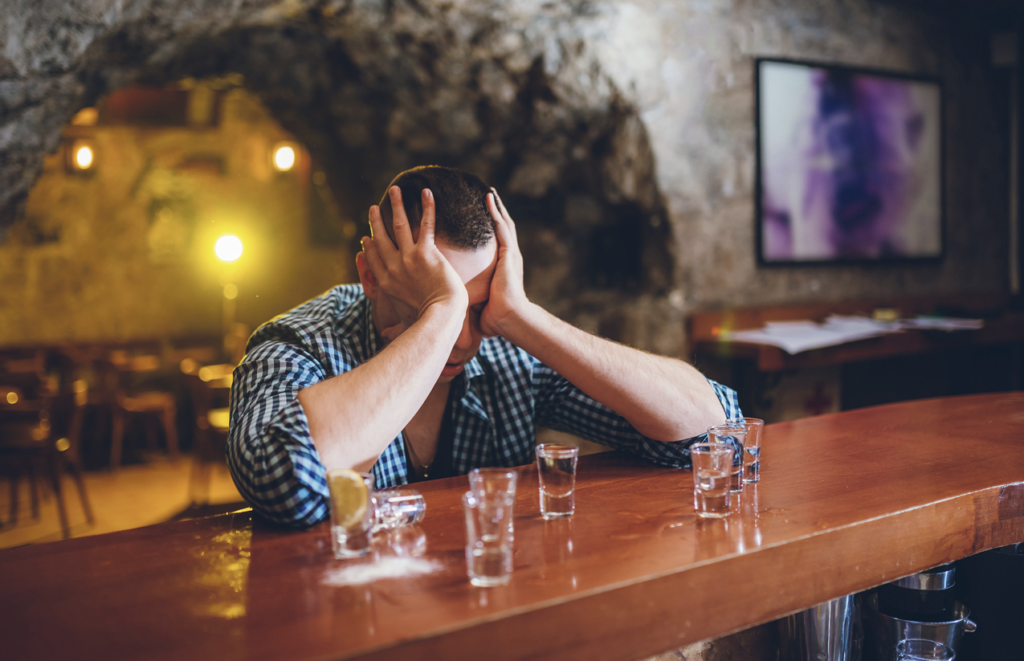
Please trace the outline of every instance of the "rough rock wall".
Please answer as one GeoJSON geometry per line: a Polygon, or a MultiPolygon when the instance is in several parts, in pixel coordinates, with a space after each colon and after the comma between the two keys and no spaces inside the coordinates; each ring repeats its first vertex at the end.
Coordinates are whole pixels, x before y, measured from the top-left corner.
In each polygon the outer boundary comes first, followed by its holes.
{"type": "Polygon", "coordinates": [[[428,161],[463,167],[479,173],[507,194],[529,256],[528,289],[545,306],[589,329],[664,353],[679,353],[684,312],[700,308],[820,299],[1002,289],[1006,271],[1004,92],[999,76],[986,67],[987,33],[970,23],[861,0],[675,0],[542,2],[538,0],[242,0],[215,4],[190,0],[14,0],[0,18],[0,225],[9,226],[38,173],[43,154],[58,147],[61,127],[73,112],[126,83],[238,74],[324,167],[338,201],[358,218],[398,170],[428,161]],[[884,67],[940,76],[946,81],[949,257],[942,265],[924,267],[756,269],[753,244],[753,62],[755,56],[780,56],[884,67]]]}

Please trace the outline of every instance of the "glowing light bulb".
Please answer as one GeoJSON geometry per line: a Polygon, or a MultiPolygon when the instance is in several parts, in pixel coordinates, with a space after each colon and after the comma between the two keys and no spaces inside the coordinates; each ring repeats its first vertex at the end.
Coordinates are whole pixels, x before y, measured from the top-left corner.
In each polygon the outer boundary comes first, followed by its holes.
{"type": "Polygon", "coordinates": [[[273,159],[275,168],[280,171],[288,171],[295,165],[296,159],[296,153],[294,148],[290,146],[284,145],[275,149],[273,159]]]}
{"type": "Polygon", "coordinates": [[[215,254],[221,261],[228,262],[233,262],[240,258],[243,252],[243,245],[241,241],[237,236],[231,235],[226,235],[219,238],[216,242],[214,248],[215,254]]]}
{"type": "Polygon", "coordinates": [[[94,156],[92,149],[87,146],[80,146],[75,152],[75,162],[78,167],[83,170],[87,169],[93,164],[94,156]]]}

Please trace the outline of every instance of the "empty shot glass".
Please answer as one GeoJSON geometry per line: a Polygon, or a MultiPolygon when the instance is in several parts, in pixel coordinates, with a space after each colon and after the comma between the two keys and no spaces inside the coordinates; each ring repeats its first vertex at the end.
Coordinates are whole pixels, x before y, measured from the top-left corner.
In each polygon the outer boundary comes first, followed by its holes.
{"type": "Polygon", "coordinates": [[[747,431],[742,422],[738,421],[708,428],[708,443],[720,443],[729,445],[735,449],[731,474],[730,489],[731,493],[739,493],[743,491],[744,477],[743,452],[747,431]]]}
{"type": "Polygon", "coordinates": [[[367,554],[371,547],[371,539],[375,516],[373,497],[374,478],[372,474],[356,473],[346,469],[328,471],[326,475],[330,499],[331,533],[332,549],[336,559],[356,558],[367,554]]]}
{"type": "Polygon", "coordinates": [[[388,489],[374,493],[375,517],[374,532],[381,530],[389,530],[404,526],[414,525],[423,520],[426,510],[426,501],[419,492],[409,489],[388,489]]]}
{"type": "Polygon", "coordinates": [[[943,643],[927,639],[904,639],[898,643],[896,649],[898,661],[953,661],[956,655],[952,649],[943,643]]]}
{"type": "Polygon", "coordinates": [[[572,516],[574,512],[574,487],[579,448],[575,446],[559,444],[544,444],[537,446],[536,451],[539,479],[540,510],[543,518],[547,520],[572,516]]]}
{"type": "Polygon", "coordinates": [[[763,420],[755,418],[746,417],[741,419],[747,431],[746,438],[744,442],[743,463],[744,467],[743,482],[747,484],[759,482],[760,455],[764,424],[763,420]]]}
{"type": "Polygon", "coordinates": [[[511,515],[511,504],[505,495],[479,498],[470,490],[462,497],[466,522],[467,538],[466,552],[467,571],[471,584],[478,587],[491,587],[508,584],[512,570],[512,545],[509,533],[508,519],[511,515]]]}
{"type": "Polygon", "coordinates": [[[732,445],[717,443],[700,443],[692,445],[690,450],[693,469],[694,487],[694,505],[697,515],[704,518],[723,518],[729,515],[731,502],[730,485],[733,473],[733,464],[734,450],[732,445]]]}
{"type": "Polygon", "coordinates": [[[487,467],[489,468],[477,468],[470,471],[468,477],[471,490],[477,498],[496,497],[502,494],[507,498],[510,511],[508,518],[510,544],[514,537],[514,504],[518,477],[518,473],[515,469],[487,467]]]}

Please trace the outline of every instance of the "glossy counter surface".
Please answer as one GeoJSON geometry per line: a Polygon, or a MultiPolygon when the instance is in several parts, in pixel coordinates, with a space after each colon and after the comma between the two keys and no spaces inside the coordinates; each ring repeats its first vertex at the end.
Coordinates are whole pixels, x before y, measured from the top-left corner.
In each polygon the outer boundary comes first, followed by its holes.
{"type": "Polygon", "coordinates": [[[580,459],[575,517],[546,523],[539,517],[536,470],[524,467],[516,503],[514,573],[509,586],[482,590],[468,584],[463,550],[465,535],[460,499],[467,481],[459,477],[418,485],[428,504],[427,518],[417,527],[375,539],[378,554],[416,556],[436,563],[436,571],[414,577],[337,587],[324,583],[337,570],[361,561],[334,561],[325,524],[300,532],[275,529],[244,512],[0,552],[0,655],[7,659],[33,658],[402,659],[632,659],[726,633],[989,548],[1024,541],[1024,392],[913,402],[771,425],[765,431],[761,484],[749,489],[728,521],[699,522],[692,511],[692,472],[650,467],[614,452],[580,459]]]}

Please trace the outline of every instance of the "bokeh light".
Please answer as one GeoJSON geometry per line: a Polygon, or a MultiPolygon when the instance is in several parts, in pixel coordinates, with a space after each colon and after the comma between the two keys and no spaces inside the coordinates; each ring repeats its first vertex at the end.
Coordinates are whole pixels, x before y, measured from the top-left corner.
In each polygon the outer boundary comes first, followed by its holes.
{"type": "Polygon", "coordinates": [[[281,145],[275,148],[273,155],[273,159],[274,167],[279,171],[286,171],[290,170],[294,167],[296,160],[296,153],[294,147],[287,145],[281,145]]]}
{"type": "Polygon", "coordinates": [[[241,240],[235,235],[224,235],[217,240],[214,247],[215,254],[221,261],[228,262],[233,262],[239,259],[243,252],[243,245],[241,240]]]}
{"type": "Polygon", "coordinates": [[[83,170],[90,168],[93,164],[94,156],[92,149],[87,146],[80,146],[75,149],[74,156],[75,163],[77,167],[83,170]]]}

